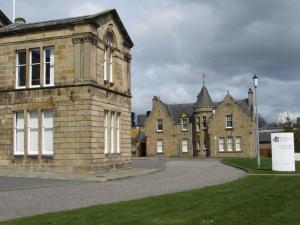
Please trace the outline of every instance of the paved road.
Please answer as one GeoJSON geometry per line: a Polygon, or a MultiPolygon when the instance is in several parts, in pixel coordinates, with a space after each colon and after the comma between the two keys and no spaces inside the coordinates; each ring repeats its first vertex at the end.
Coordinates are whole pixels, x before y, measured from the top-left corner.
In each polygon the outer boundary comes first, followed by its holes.
{"type": "Polygon", "coordinates": [[[148,175],[117,180],[106,182],[90,182],[66,181],[20,178],[12,178],[0,177],[0,220],[3,220],[49,212],[65,210],[100,204],[129,200],[181,191],[213,185],[222,183],[234,180],[246,175],[245,172],[225,165],[216,160],[200,160],[192,159],[190,160],[175,160],[167,161],[164,170],[148,175]]]}

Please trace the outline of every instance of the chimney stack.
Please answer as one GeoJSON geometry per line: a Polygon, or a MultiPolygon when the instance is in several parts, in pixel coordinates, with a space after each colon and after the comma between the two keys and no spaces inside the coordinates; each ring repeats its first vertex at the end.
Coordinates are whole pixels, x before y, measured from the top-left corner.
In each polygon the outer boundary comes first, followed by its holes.
{"type": "Polygon", "coordinates": [[[253,92],[251,88],[249,88],[248,91],[248,100],[249,110],[251,114],[253,114],[253,110],[254,108],[253,103],[254,105],[253,98],[253,92]]]}

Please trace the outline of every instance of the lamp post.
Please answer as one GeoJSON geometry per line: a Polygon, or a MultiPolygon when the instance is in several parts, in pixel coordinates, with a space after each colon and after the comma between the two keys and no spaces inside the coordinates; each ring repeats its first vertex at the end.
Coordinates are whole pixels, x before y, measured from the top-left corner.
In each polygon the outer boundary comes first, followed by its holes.
{"type": "Polygon", "coordinates": [[[255,74],[252,79],[253,79],[253,83],[255,90],[255,108],[256,130],[256,149],[257,163],[257,167],[260,168],[260,155],[259,142],[259,138],[258,121],[258,114],[257,97],[257,90],[259,79],[255,74]]]}
{"type": "Polygon", "coordinates": [[[213,129],[214,128],[213,132],[214,138],[213,137],[214,143],[214,157],[216,157],[216,145],[215,141],[216,143],[215,129],[215,109],[213,109],[212,114],[213,112],[214,125],[213,129]]]}

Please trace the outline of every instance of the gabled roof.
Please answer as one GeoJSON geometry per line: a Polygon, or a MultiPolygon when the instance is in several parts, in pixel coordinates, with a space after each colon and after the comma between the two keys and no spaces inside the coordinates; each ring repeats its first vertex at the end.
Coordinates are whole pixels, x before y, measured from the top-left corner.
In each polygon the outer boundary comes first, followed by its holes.
{"type": "Polygon", "coordinates": [[[200,92],[197,97],[197,101],[194,106],[197,107],[214,107],[214,103],[213,103],[211,98],[209,94],[207,89],[206,88],[204,84],[200,92]]]}
{"type": "Polygon", "coordinates": [[[96,14],[78,17],[69,18],[56,20],[47,21],[34,23],[15,24],[11,24],[8,26],[4,27],[0,29],[0,34],[3,35],[26,32],[36,30],[57,28],[58,27],[62,27],[71,25],[83,23],[91,23],[97,26],[96,22],[95,24],[95,19],[99,17],[102,17],[106,15],[111,14],[114,18],[120,29],[120,31],[125,38],[127,44],[129,48],[133,48],[133,43],[122,22],[116,10],[117,9],[109,9],[96,14]]]}
{"type": "Polygon", "coordinates": [[[179,122],[179,120],[182,114],[185,113],[191,120],[191,118],[193,114],[193,108],[194,104],[193,103],[179,104],[166,104],[161,101],[160,101],[164,106],[166,109],[166,110],[174,122],[179,122]]]}
{"type": "MultiPolygon", "coordinates": [[[[0,10],[0,24],[1,22],[4,26],[6,26],[12,23],[8,17],[0,10]]],[[[1,23],[0,25],[1,28],[1,23]]]]}

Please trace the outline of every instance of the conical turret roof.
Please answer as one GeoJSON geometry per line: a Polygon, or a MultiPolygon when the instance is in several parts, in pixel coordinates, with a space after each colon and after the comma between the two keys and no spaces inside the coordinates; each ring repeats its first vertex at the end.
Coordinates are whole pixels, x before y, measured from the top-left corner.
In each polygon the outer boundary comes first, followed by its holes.
{"type": "Polygon", "coordinates": [[[197,97],[197,101],[195,105],[195,107],[213,107],[214,105],[212,100],[205,85],[204,84],[200,92],[197,97]]]}

